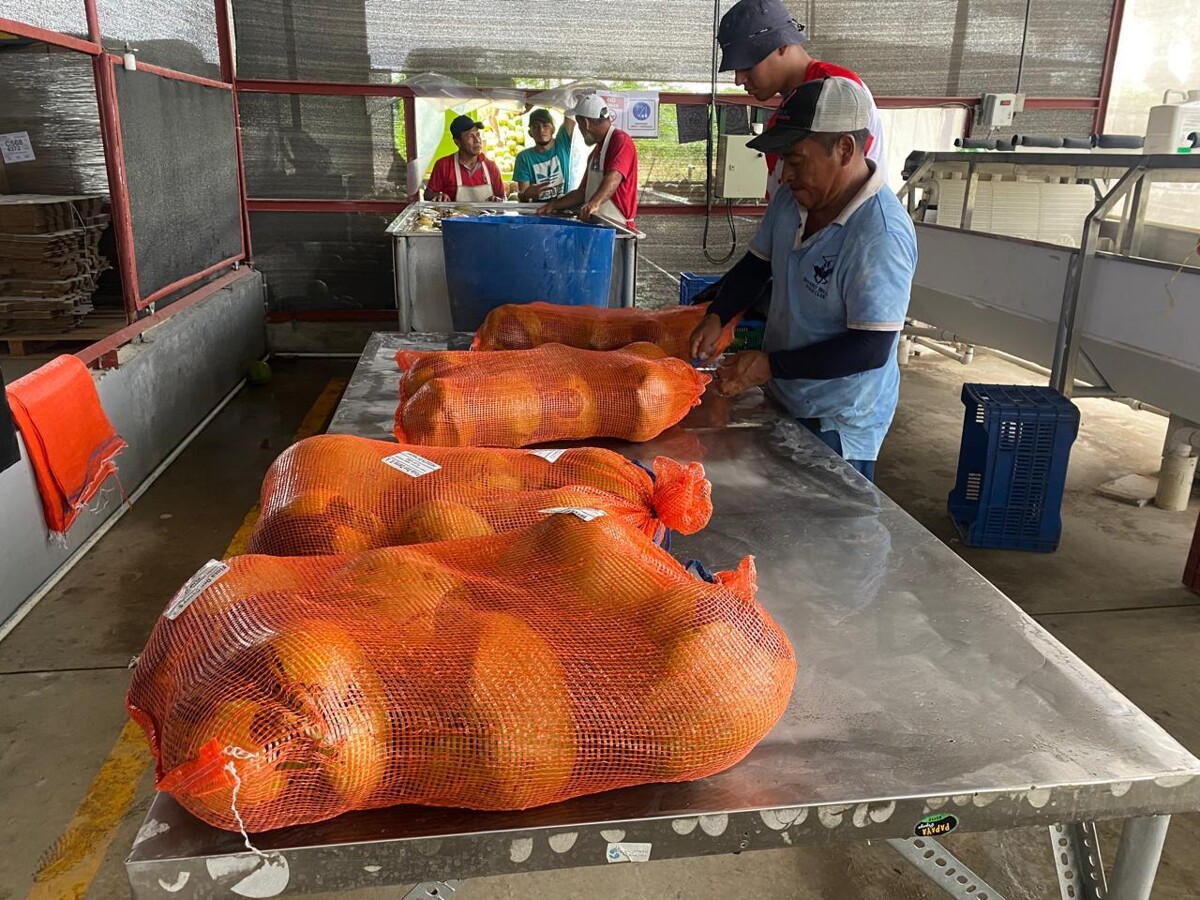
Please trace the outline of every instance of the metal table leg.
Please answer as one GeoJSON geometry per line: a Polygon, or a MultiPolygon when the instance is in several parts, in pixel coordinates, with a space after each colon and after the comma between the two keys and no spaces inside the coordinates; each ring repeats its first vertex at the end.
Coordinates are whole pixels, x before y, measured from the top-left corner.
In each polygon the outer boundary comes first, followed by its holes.
{"type": "Polygon", "coordinates": [[[1112,876],[1112,882],[1109,895],[1110,900],[1149,900],[1171,816],[1151,817],[1128,819],[1124,824],[1112,876]]]}
{"type": "Polygon", "coordinates": [[[1086,822],[1051,826],[1049,831],[1062,900],[1102,900],[1108,896],[1098,838],[1094,823],[1086,822]]]}
{"type": "Polygon", "coordinates": [[[1003,896],[984,881],[938,842],[931,838],[912,837],[905,839],[894,839],[887,841],[898,853],[952,897],[964,900],[1004,900],[1003,896]]]}
{"type": "Polygon", "coordinates": [[[420,883],[416,885],[404,896],[403,900],[439,900],[452,897],[462,884],[463,880],[450,880],[443,882],[434,881],[420,883]]]}

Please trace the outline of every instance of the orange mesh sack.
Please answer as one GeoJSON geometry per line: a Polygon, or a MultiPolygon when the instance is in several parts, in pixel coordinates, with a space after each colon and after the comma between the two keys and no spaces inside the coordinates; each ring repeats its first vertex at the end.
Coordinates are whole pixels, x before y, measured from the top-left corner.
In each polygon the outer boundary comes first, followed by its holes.
{"type": "Polygon", "coordinates": [[[451,447],[414,447],[344,435],[321,435],[298,442],[284,451],[267,472],[261,495],[261,513],[249,543],[249,552],[278,556],[337,554],[393,546],[506,533],[541,520],[544,508],[581,507],[598,508],[631,524],[649,538],[661,540],[668,528],[689,535],[705,527],[712,513],[711,488],[699,463],[682,464],[661,456],[650,471],[614,452],[597,448],[534,451],[451,447]]]}
{"type": "Polygon", "coordinates": [[[589,351],[551,343],[531,350],[478,353],[470,351],[398,352],[397,361],[404,372],[400,385],[401,401],[396,413],[395,434],[401,443],[459,446],[517,447],[548,442],[605,437],[647,442],[682,419],[697,404],[710,378],[681,360],[668,358],[659,347],[642,343],[615,351],[589,351]]]}
{"type": "MultiPolygon", "coordinates": [[[[472,349],[489,351],[531,349],[551,342],[582,349],[603,350],[619,349],[638,342],[646,342],[658,346],[666,355],[691,362],[690,336],[707,313],[708,304],[651,309],[568,306],[538,301],[525,304],[507,304],[492,310],[476,333],[472,349]]],[[[723,352],[733,340],[737,319],[724,328],[716,352],[723,352]]]]}
{"type": "Polygon", "coordinates": [[[756,600],[750,562],[718,584],[699,581],[619,518],[561,514],[507,535],[378,550],[346,557],[236,557],[213,583],[176,596],[156,625],[134,672],[126,706],[145,731],[157,762],[157,786],[213,826],[254,832],[326,819],[349,810],[409,803],[490,810],[521,809],[641,783],[699,779],[736,764],[765,736],[787,707],[796,671],[793,648],[756,600]]]}

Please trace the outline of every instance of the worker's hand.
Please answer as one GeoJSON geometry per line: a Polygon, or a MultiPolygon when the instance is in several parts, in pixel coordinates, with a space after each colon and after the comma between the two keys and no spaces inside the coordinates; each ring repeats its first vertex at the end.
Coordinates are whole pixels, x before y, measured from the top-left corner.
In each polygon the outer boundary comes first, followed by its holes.
{"type": "Polygon", "coordinates": [[[723,329],[720,319],[717,315],[709,313],[705,316],[694,330],[690,338],[690,345],[691,359],[700,362],[709,362],[715,357],[717,348],[723,329]]]}
{"type": "Polygon", "coordinates": [[[493,195],[489,198],[488,202],[503,202],[507,199],[502,196],[493,195]]]}
{"type": "Polygon", "coordinates": [[[579,220],[585,222],[590,221],[595,213],[599,210],[600,204],[589,201],[582,204],[579,210],[578,215],[579,220]]]}
{"type": "Polygon", "coordinates": [[[730,397],[738,395],[752,388],[766,384],[771,378],[770,364],[767,354],[761,351],[744,351],[724,360],[719,364],[716,375],[717,390],[721,396],[730,397]]]}
{"type": "Polygon", "coordinates": [[[447,194],[440,192],[433,194],[430,198],[430,202],[450,202],[450,198],[447,194]]]}
{"type": "Polygon", "coordinates": [[[555,205],[555,201],[549,201],[538,208],[536,214],[540,216],[547,216],[552,215],[558,211],[558,207],[555,205]]]}

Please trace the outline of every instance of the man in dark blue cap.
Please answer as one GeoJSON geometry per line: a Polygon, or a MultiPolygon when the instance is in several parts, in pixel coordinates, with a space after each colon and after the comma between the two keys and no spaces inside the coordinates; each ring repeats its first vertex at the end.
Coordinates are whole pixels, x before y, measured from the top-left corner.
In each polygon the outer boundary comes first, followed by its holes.
{"type": "MultiPolygon", "coordinates": [[[[717,37],[722,51],[720,72],[735,72],[735,82],[756,100],[765,103],[777,96],[786,96],[803,83],[823,78],[845,79],[861,87],[870,101],[868,120],[869,141],[865,154],[887,178],[884,154],[882,123],[873,99],[858,75],[849,69],[813,59],[803,46],[808,41],[803,26],[793,19],[781,0],[739,0],[721,19],[717,37]]],[[[771,196],[780,184],[780,170],[777,155],[767,154],[770,175],[767,194],[771,196]]]]}
{"type": "Polygon", "coordinates": [[[505,190],[502,177],[497,165],[484,155],[480,129],[484,126],[467,115],[460,115],[453,120],[450,126],[451,136],[457,148],[455,153],[438,159],[434,164],[424,198],[430,201],[467,203],[474,202],[501,201],[505,199],[505,190]]]}
{"type": "Polygon", "coordinates": [[[774,125],[748,143],[751,148],[781,155],[783,188],[774,195],[748,253],[730,270],[691,341],[691,356],[704,362],[712,358],[724,327],[752,304],[769,281],[771,292],[762,350],[741,352],[720,362],[715,385],[722,396],[733,396],[758,385],[869,480],[898,401],[899,375],[895,349],[905,322],[917,253],[913,222],[873,161],[866,158],[870,99],[860,86],[846,79],[831,78],[803,83],[782,102],[774,125]]]}

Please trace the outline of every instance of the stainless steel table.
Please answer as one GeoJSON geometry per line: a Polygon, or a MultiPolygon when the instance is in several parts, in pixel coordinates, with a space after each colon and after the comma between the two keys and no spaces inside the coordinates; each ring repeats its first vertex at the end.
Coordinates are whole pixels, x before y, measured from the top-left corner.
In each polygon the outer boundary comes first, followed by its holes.
{"type": "MultiPolygon", "coordinates": [[[[1200,810],[1200,762],[885,496],[757,396],[734,401],[707,401],[681,425],[646,445],[609,445],[643,461],[660,454],[702,461],[713,484],[714,518],[705,532],[674,542],[676,555],[724,568],[749,552],[758,558],[759,597],[794,642],[800,669],[791,706],[777,727],[740,765],[704,781],[627,789],[512,814],[405,807],[351,814],[328,822],[255,835],[250,853],[239,836],[215,830],[188,816],[166,795],[158,795],[126,865],[136,897],[267,896],[424,882],[410,896],[445,895],[463,878],[644,859],[678,858],[838,841],[885,840],[953,896],[997,900],[1002,896],[935,841],[948,830],[991,831],[1033,825],[1048,826],[1064,897],[1147,898],[1171,813],[1200,810]],[[1092,821],[1127,819],[1107,890],[1092,821]]],[[[444,345],[445,336],[377,334],[370,340],[330,430],[389,438],[398,378],[391,356],[399,345],[444,345]]]]}

